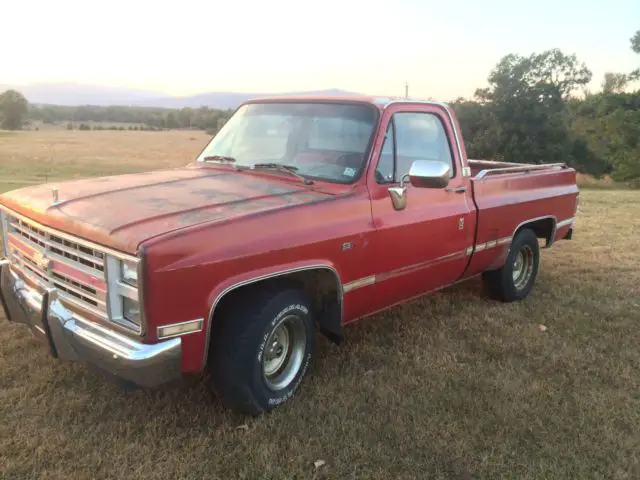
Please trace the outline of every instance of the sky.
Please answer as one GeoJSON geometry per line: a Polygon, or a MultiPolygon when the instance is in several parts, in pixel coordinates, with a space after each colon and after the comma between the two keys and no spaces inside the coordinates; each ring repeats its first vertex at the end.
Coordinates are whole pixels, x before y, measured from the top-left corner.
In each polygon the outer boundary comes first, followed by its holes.
{"type": "Polygon", "coordinates": [[[96,2],[70,0],[8,0],[2,8],[4,18],[0,30],[0,84],[15,85],[46,82],[70,82],[151,90],[174,95],[186,95],[211,91],[270,93],[338,88],[371,95],[403,95],[405,81],[409,82],[409,96],[447,100],[461,96],[470,97],[476,88],[485,86],[488,74],[501,57],[511,52],[525,55],[556,47],[568,54],[576,54],[593,72],[592,90],[597,90],[605,71],[628,72],[640,66],[640,57],[630,49],[630,38],[640,27],[640,0],[579,1],[569,0],[538,0],[534,2],[495,0],[456,0],[452,2],[424,0],[302,0],[167,1],[119,0],[96,2]]]}

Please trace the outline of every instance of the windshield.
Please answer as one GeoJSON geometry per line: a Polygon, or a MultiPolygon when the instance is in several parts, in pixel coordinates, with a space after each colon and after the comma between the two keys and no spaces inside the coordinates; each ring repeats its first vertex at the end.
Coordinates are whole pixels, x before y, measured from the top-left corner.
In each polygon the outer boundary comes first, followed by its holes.
{"type": "Polygon", "coordinates": [[[321,103],[258,103],[241,106],[198,157],[198,161],[236,160],[233,165],[251,167],[256,164],[274,163],[295,168],[296,173],[308,177],[332,182],[351,183],[359,176],[364,166],[377,117],[377,111],[372,106],[364,105],[321,103]]]}

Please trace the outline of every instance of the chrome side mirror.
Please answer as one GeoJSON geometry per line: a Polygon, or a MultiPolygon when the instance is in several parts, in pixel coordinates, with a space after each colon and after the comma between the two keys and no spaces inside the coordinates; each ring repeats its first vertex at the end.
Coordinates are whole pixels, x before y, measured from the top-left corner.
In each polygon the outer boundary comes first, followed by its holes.
{"type": "Polygon", "coordinates": [[[399,210],[406,208],[407,202],[407,191],[406,182],[409,181],[412,186],[419,188],[444,188],[448,185],[450,177],[450,168],[444,163],[435,161],[417,160],[412,163],[409,173],[402,176],[398,187],[389,187],[388,190],[394,209],[399,210]]]}
{"type": "Polygon", "coordinates": [[[410,182],[414,187],[421,188],[444,188],[448,185],[450,177],[450,167],[442,162],[422,160],[418,160],[413,162],[408,175],[409,175],[410,182]]]}

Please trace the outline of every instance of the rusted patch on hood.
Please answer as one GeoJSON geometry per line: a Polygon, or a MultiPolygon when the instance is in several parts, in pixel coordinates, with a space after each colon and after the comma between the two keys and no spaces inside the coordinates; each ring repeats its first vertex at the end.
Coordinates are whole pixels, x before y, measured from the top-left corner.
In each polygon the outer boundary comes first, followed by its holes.
{"type": "Polygon", "coordinates": [[[164,233],[206,222],[226,221],[234,218],[312,202],[328,198],[329,194],[314,191],[305,186],[281,180],[276,176],[269,179],[231,170],[227,172],[195,167],[74,181],[23,188],[0,196],[0,203],[46,225],[121,250],[134,253],[141,242],[164,233]],[[58,188],[59,204],[52,205],[52,188],[58,188]]]}

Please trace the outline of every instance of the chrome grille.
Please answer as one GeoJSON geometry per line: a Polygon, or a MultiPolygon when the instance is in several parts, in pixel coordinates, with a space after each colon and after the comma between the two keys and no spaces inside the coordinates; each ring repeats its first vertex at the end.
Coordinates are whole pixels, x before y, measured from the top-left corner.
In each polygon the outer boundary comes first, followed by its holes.
{"type": "Polygon", "coordinates": [[[85,247],[61,238],[54,235],[50,235],[50,239],[52,244],[50,247],[51,252],[64,257],[100,272],[104,272],[104,254],[87,247],[85,247]]]}
{"type": "Polygon", "coordinates": [[[70,241],[54,234],[50,234],[22,220],[9,216],[8,221],[9,235],[17,235],[37,246],[47,251],[71,261],[81,266],[89,268],[104,274],[104,254],[75,242],[70,241]]]}
{"type": "Polygon", "coordinates": [[[8,215],[7,220],[7,238],[10,258],[26,277],[35,282],[45,286],[55,287],[62,299],[74,304],[103,318],[107,319],[106,292],[69,276],[55,267],[48,266],[38,262],[36,257],[49,259],[56,265],[67,266],[101,282],[106,282],[105,267],[105,254],[101,252],[74,241],[65,236],[49,232],[24,220],[8,215]],[[14,237],[33,251],[24,251],[10,241],[14,237]]]}

